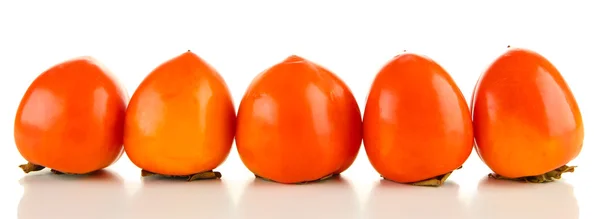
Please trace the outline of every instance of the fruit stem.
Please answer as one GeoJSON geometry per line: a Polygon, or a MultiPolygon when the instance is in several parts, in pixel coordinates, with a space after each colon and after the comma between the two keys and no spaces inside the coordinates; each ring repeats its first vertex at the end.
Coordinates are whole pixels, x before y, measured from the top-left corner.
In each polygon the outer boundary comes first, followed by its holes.
{"type": "Polygon", "coordinates": [[[23,164],[18,166],[25,172],[23,173],[29,173],[31,172],[43,170],[45,167],[40,165],[34,164],[30,162],[26,163],[28,164],[23,164]]]}
{"type": "Polygon", "coordinates": [[[505,177],[495,173],[491,173],[487,176],[494,179],[504,180],[508,180],[524,182],[533,183],[543,183],[552,182],[561,179],[562,174],[568,172],[574,172],[575,167],[577,166],[570,166],[564,165],[560,167],[546,173],[539,175],[514,178],[505,177]]]}
{"type": "MultiPolygon", "coordinates": [[[[325,181],[332,178],[339,176],[341,174],[330,174],[315,180],[304,181],[295,183],[283,183],[286,184],[298,184],[296,185],[315,183],[325,181]]],[[[255,174],[255,176],[256,178],[271,182],[279,183],[281,183],[276,181],[260,176],[255,174]]]]}
{"type": "Polygon", "coordinates": [[[223,176],[220,172],[209,170],[211,171],[207,171],[194,174],[186,175],[168,175],[160,174],[152,172],[142,169],[141,172],[141,176],[144,177],[156,175],[159,176],[167,177],[180,178],[184,178],[188,181],[200,180],[213,179],[219,179],[223,176]]]}

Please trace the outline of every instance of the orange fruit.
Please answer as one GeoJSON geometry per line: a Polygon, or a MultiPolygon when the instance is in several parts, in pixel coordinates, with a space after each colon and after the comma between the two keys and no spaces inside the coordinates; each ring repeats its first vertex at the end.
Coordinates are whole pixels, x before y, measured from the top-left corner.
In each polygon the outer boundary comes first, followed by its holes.
{"type": "Polygon", "coordinates": [[[217,71],[194,53],[189,51],[165,62],[156,68],[146,77],[133,94],[126,114],[125,131],[125,149],[126,153],[133,163],[142,169],[142,175],[157,174],[161,175],[186,177],[190,180],[198,178],[220,178],[220,173],[211,171],[220,165],[227,157],[232,146],[235,132],[235,109],[228,87],[217,71]]]}
{"type": "Polygon", "coordinates": [[[370,162],[383,178],[400,183],[411,183],[417,185],[440,186],[452,171],[462,166],[470,154],[473,148],[473,132],[467,103],[463,95],[449,74],[439,65],[431,59],[421,55],[409,53],[405,53],[397,56],[385,65],[375,77],[366,102],[363,132],[365,149],[370,162]]]}
{"type": "Polygon", "coordinates": [[[240,104],[237,123],[236,142],[238,153],[246,167],[257,176],[281,183],[300,183],[314,181],[343,172],[353,163],[359,150],[362,138],[361,133],[361,114],[357,103],[351,91],[340,78],[319,65],[298,56],[290,56],[285,60],[264,71],[256,77],[248,88],[240,104]]]}
{"type": "Polygon", "coordinates": [[[14,138],[19,152],[29,163],[20,167],[26,172],[41,170],[46,167],[51,169],[56,173],[84,174],[96,171],[107,167],[119,159],[123,152],[123,125],[128,96],[125,91],[110,74],[109,70],[91,57],[79,57],[53,66],[38,76],[28,88],[19,105],[14,124],[14,138]]]}
{"type": "Polygon", "coordinates": [[[534,51],[523,49],[509,49],[492,63],[488,69],[483,73],[477,83],[472,98],[472,113],[477,154],[496,175],[491,176],[510,178],[521,178],[528,181],[539,182],[551,181],[560,177],[561,173],[574,170],[567,163],[578,156],[582,148],[584,133],[582,117],[577,103],[570,89],[560,73],[553,64],[544,57],[534,51]]]}

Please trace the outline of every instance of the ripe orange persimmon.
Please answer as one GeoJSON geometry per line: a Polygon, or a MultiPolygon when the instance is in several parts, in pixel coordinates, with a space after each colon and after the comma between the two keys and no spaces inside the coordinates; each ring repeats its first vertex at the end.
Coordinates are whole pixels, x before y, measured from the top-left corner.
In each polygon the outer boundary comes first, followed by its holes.
{"type": "Polygon", "coordinates": [[[565,166],[568,162],[577,157],[581,150],[583,142],[584,132],[581,114],[577,103],[567,84],[557,69],[546,58],[535,52],[524,49],[509,49],[506,53],[495,60],[479,79],[472,97],[472,114],[476,146],[476,150],[480,157],[495,174],[489,175],[496,178],[506,178],[523,180],[531,182],[545,182],[559,179],[563,172],[573,172],[573,167],[565,166]]]}
{"type": "Polygon", "coordinates": [[[439,65],[431,59],[421,55],[409,53],[405,53],[397,56],[385,65],[379,72],[374,80],[366,103],[363,130],[365,150],[372,165],[380,174],[384,178],[392,181],[416,185],[435,186],[442,185],[451,172],[461,167],[469,156],[473,148],[473,135],[468,106],[465,98],[449,74],[439,65]]]}
{"type": "Polygon", "coordinates": [[[259,177],[282,183],[301,183],[319,180],[343,172],[353,163],[359,150],[362,138],[361,133],[361,114],[355,98],[345,83],[330,71],[308,60],[294,55],[264,71],[253,80],[241,101],[238,113],[236,140],[237,148],[242,161],[249,170],[259,177]]]}
{"type": "Polygon", "coordinates": [[[235,132],[235,108],[228,87],[217,71],[194,53],[188,51],[162,64],[156,68],[146,77],[133,94],[126,115],[124,144],[126,153],[132,162],[142,169],[142,176],[154,174],[169,176],[186,177],[190,180],[205,178],[220,178],[221,174],[212,170],[217,167],[226,159],[232,146],[235,132]]]}
{"type": "Polygon", "coordinates": [[[123,125],[128,96],[126,92],[110,74],[107,68],[91,57],[79,57],[53,66],[38,76],[29,87],[21,100],[16,116],[14,126],[14,136],[17,147],[20,153],[29,163],[21,166],[24,172],[37,171],[47,167],[56,173],[85,174],[107,167],[119,159],[123,152],[123,125]]]}

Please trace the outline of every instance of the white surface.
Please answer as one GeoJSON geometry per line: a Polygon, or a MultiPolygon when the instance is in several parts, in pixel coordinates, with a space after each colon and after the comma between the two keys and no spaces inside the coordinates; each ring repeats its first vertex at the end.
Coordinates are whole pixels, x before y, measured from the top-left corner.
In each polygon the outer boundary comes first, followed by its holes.
{"type": "Polygon", "coordinates": [[[92,4],[81,1],[0,1],[0,84],[2,88],[0,167],[0,218],[36,219],[41,218],[314,218],[464,218],[600,218],[597,202],[598,192],[593,174],[599,166],[598,131],[599,93],[598,66],[600,43],[598,6],[580,1],[561,4],[538,1],[498,1],[497,5],[473,1],[411,1],[391,3],[368,1],[357,3],[302,1],[292,3],[255,1],[205,1],[210,3],[183,3],[171,1],[167,4],[128,1],[124,2],[98,1],[92,4]],[[470,96],[479,74],[509,45],[537,50],[558,67],[571,87],[582,109],[586,131],[585,145],[580,157],[571,163],[581,167],[560,182],[542,185],[491,183],[482,180],[489,171],[474,153],[462,169],[451,176],[450,183],[441,188],[420,188],[381,182],[362,152],[355,163],[344,175],[346,182],[291,186],[253,182],[252,174],[245,169],[234,150],[219,170],[225,175],[222,181],[193,182],[159,181],[141,182],[138,169],[124,157],[109,169],[115,178],[80,181],[46,174],[26,176],[16,167],[23,161],[15,148],[12,134],[14,114],[21,96],[35,76],[54,64],[76,56],[91,55],[107,65],[119,78],[131,94],[147,73],[162,62],[190,49],[213,65],[226,79],[237,105],[251,79],[258,73],[294,53],[323,65],[337,74],[351,87],[362,109],[371,81],[381,66],[395,55],[405,49],[427,55],[440,63],[454,78],[466,97],[470,96]]]}

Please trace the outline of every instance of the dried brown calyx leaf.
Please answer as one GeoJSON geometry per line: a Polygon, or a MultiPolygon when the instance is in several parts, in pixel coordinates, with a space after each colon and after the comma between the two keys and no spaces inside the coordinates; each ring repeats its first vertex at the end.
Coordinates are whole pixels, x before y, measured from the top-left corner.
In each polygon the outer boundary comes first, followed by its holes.
{"type": "MultiPolygon", "coordinates": [[[[411,183],[410,184],[412,185],[419,186],[438,187],[443,185],[448,178],[453,172],[454,170],[444,174],[440,175],[432,178],[417,182],[411,183]]],[[[462,166],[461,166],[456,169],[457,170],[462,168],[462,166]]]]}
{"type": "Polygon", "coordinates": [[[28,173],[38,171],[45,169],[45,167],[40,165],[34,164],[30,162],[26,163],[28,164],[23,164],[18,166],[26,173],[28,173]]]}
{"type": "Polygon", "coordinates": [[[74,173],[62,172],[55,169],[51,169],[51,172],[58,175],[64,175],[62,174],[67,175],[90,175],[97,171],[94,171],[86,173],[74,173]]]}
{"type": "MultiPolygon", "coordinates": [[[[462,168],[462,166],[461,166],[456,169],[447,173],[440,175],[427,179],[421,181],[409,183],[405,183],[407,184],[417,186],[436,187],[442,186],[448,178],[454,171],[462,168]]],[[[383,178],[387,180],[389,179],[383,178]]]]}
{"type": "Polygon", "coordinates": [[[186,175],[169,175],[159,174],[145,170],[141,169],[141,176],[144,177],[157,175],[156,176],[170,177],[175,178],[183,178],[187,180],[188,181],[200,180],[215,179],[219,179],[223,176],[220,172],[209,170],[211,171],[207,171],[194,174],[186,175]]]}
{"type": "MultiPolygon", "coordinates": [[[[39,165],[29,162],[27,164],[23,164],[19,166],[25,173],[35,172],[36,171],[40,171],[46,168],[47,167],[39,165]]],[[[96,171],[94,171],[87,173],[79,174],[62,172],[54,169],[50,169],[51,172],[58,175],[66,174],[71,175],[87,175],[92,173],[96,171]]]]}
{"type": "Polygon", "coordinates": [[[66,173],[58,171],[59,170],[51,169],[51,172],[58,175],[66,174],[66,173]]]}
{"type": "Polygon", "coordinates": [[[524,182],[533,183],[543,183],[552,182],[561,179],[563,173],[570,172],[574,172],[575,167],[577,166],[570,166],[564,165],[560,167],[546,173],[540,175],[532,176],[528,176],[515,178],[511,178],[505,177],[495,173],[490,173],[488,176],[491,178],[503,180],[508,180],[524,182]]]}
{"type": "MultiPolygon", "coordinates": [[[[334,177],[339,176],[339,174],[330,174],[328,175],[323,177],[316,180],[305,181],[296,183],[289,183],[292,184],[299,184],[297,185],[304,184],[315,183],[325,181],[334,177]]],[[[279,182],[263,177],[255,174],[255,177],[266,181],[275,182],[279,183],[279,182]]]]}

